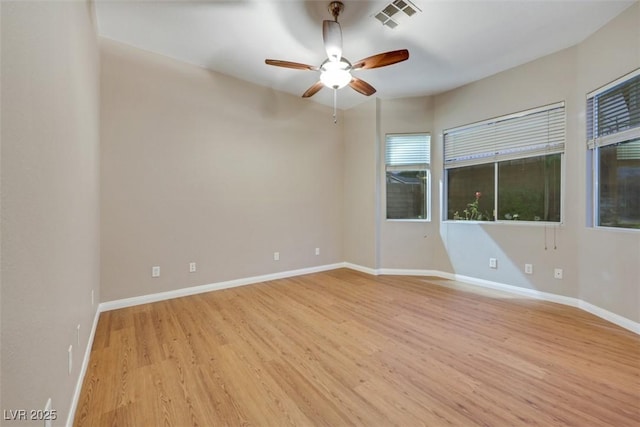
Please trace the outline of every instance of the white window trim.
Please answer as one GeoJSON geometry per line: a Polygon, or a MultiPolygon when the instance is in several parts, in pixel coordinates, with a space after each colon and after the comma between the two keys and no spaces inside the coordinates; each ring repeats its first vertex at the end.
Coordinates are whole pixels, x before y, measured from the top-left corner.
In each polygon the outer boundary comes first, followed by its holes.
{"type": "Polygon", "coordinates": [[[640,75],[640,68],[633,71],[595,90],[587,94],[587,100],[601,94],[618,85],[639,75],[640,75]]]}
{"type": "MultiPolygon", "coordinates": [[[[591,140],[587,134],[587,160],[590,164],[589,171],[590,175],[590,188],[586,189],[590,191],[591,203],[591,212],[587,214],[587,227],[591,229],[612,232],[640,234],[640,229],[607,226],[599,225],[599,185],[598,181],[600,165],[598,151],[602,147],[634,139],[640,138],[640,126],[600,137],[594,135],[591,140]]],[[[640,67],[591,92],[587,93],[585,103],[587,111],[587,130],[590,126],[594,126],[593,119],[593,111],[590,116],[588,109],[590,104],[589,101],[594,99],[600,95],[621,84],[640,75],[640,67]]],[[[595,110],[595,104],[591,107],[595,110]]]]}
{"type": "MultiPolygon", "coordinates": [[[[385,181],[385,185],[382,186],[382,212],[384,216],[385,222],[412,223],[425,223],[431,221],[431,189],[432,185],[431,176],[431,152],[432,136],[430,132],[414,132],[396,133],[385,133],[382,161],[382,175],[385,181]],[[387,137],[395,135],[424,135],[429,137],[429,145],[428,149],[429,161],[424,169],[426,171],[427,183],[425,194],[426,212],[425,218],[420,219],[412,218],[405,219],[399,218],[387,218],[387,204],[386,181],[387,164],[386,159],[387,137]]],[[[406,171],[411,169],[411,165],[407,165],[406,171]]]]}
{"type": "MultiPolygon", "coordinates": [[[[441,213],[441,223],[458,223],[482,224],[486,225],[491,224],[531,226],[542,226],[546,227],[553,226],[563,227],[565,224],[565,197],[564,197],[566,186],[566,157],[565,152],[561,153],[561,183],[560,214],[560,219],[558,222],[552,221],[539,221],[517,220],[512,220],[498,219],[491,221],[462,220],[448,219],[447,214],[448,208],[445,190],[447,187],[446,178],[447,180],[446,170],[444,170],[442,194],[441,213]]],[[[493,162],[494,170],[494,191],[497,195],[497,173],[497,162],[493,162]]],[[[497,209],[497,196],[494,202],[493,212],[495,218],[497,209]]]]}
{"type": "MultiPolygon", "coordinates": [[[[566,134],[567,130],[566,121],[566,105],[565,101],[560,101],[555,103],[497,117],[444,130],[442,136],[444,146],[446,135],[452,132],[458,132],[484,125],[486,125],[555,109],[560,108],[564,108],[564,130],[563,135],[564,143],[561,151],[554,151],[547,154],[543,153],[534,153],[516,158],[521,159],[533,157],[538,157],[550,154],[561,154],[561,160],[560,217],[559,221],[529,221],[496,219],[492,221],[458,220],[447,218],[448,208],[448,193],[447,170],[452,168],[446,166],[443,154],[443,184],[441,194],[442,199],[441,206],[441,223],[453,223],[488,224],[538,226],[548,227],[551,226],[563,227],[565,224],[565,203],[566,181],[566,134]]],[[[496,194],[493,209],[493,216],[496,217],[498,206],[498,163],[505,160],[493,159],[495,160],[477,164],[492,164],[494,167],[494,194],[496,194]]],[[[470,165],[463,164],[459,167],[465,167],[470,165]]]]}

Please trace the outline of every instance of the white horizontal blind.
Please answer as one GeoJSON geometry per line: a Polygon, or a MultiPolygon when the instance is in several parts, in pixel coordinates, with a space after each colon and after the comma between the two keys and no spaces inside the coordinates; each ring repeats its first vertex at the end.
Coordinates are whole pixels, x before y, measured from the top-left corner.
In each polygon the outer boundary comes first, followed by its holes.
{"type": "Polygon", "coordinates": [[[430,161],[430,134],[388,134],[386,137],[385,156],[386,170],[390,171],[395,170],[406,170],[410,168],[419,170],[428,168],[430,161]]]}
{"type": "Polygon", "coordinates": [[[640,139],[637,140],[628,142],[617,147],[616,146],[616,150],[617,160],[621,161],[626,160],[640,160],[640,139]]]}
{"type": "Polygon", "coordinates": [[[444,131],[444,154],[445,168],[449,168],[495,162],[555,153],[560,153],[564,151],[566,123],[564,102],[542,107],[482,122],[444,131]]]}
{"type": "Polygon", "coordinates": [[[598,146],[605,146],[640,138],[640,70],[637,70],[620,79],[588,95],[587,104],[587,138],[588,147],[592,149],[598,146]]]}

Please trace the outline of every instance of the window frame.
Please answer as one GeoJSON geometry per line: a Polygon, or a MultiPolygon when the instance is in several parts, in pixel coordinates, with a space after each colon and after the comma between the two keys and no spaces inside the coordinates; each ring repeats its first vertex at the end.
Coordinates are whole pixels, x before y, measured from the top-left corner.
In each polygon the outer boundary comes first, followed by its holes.
{"type": "MultiPolygon", "coordinates": [[[[448,174],[446,168],[444,171],[443,181],[442,222],[456,223],[487,224],[527,225],[540,226],[563,226],[565,223],[565,195],[566,181],[565,177],[566,169],[566,156],[564,152],[562,153],[555,153],[560,155],[560,217],[559,221],[543,221],[494,219],[495,220],[471,220],[451,219],[447,218],[448,214],[448,174]]],[[[484,163],[493,167],[493,188],[495,196],[492,208],[494,218],[498,215],[498,195],[499,163],[507,160],[484,163]]],[[[526,158],[541,157],[546,155],[540,155],[536,156],[524,157],[520,159],[526,158]]],[[[469,167],[468,165],[460,167],[469,167]]]]}
{"type": "Polygon", "coordinates": [[[405,132],[403,133],[386,133],[384,140],[382,163],[384,182],[383,188],[384,194],[381,198],[383,202],[383,213],[385,221],[390,222],[415,222],[422,223],[431,221],[431,188],[432,184],[431,179],[431,144],[432,140],[430,132],[405,132]],[[389,165],[398,170],[415,171],[424,171],[426,176],[425,193],[425,218],[387,218],[388,203],[387,180],[386,176],[389,165]],[[387,147],[390,137],[396,136],[425,136],[427,139],[427,160],[426,167],[423,169],[410,164],[406,165],[406,168],[396,165],[390,165],[387,163],[387,147]]]}
{"type": "Polygon", "coordinates": [[[585,102],[586,110],[586,157],[588,175],[587,180],[587,198],[590,202],[590,212],[587,212],[587,226],[591,228],[625,233],[640,233],[640,229],[607,225],[600,225],[600,187],[599,183],[600,173],[600,149],[620,143],[630,142],[640,138],[640,125],[624,130],[605,134],[603,139],[598,133],[598,124],[597,111],[599,97],[611,90],[621,86],[635,78],[640,77],[640,67],[630,72],[610,82],[605,85],[586,94],[585,102]],[[605,142],[600,143],[601,137],[605,142]]]}
{"type": "Polygon", "coordinates": [[[469,220],[448,218],[449,210],[449,177],[448,170],[457,168],[455,166],[447,166],[446,148],[444,148],[443,161],[443,175],[441,221],[447,223],[497,224],[545,226],[563,226],[565,222],[566,159],[566,136],[567,128],[566,124],[567,116],[565,100],[554,103],[481,121],[443,130],[443,147],[446,146],[447,133],[463,131],[485,125],[489,125],[556,109],[562,108],[562,138],[561,149],[547,152],[532,150],[527,154],[512,156],[502,157],[494,156],[492,161],[482,161],[467,163],[464,157],[459,168],[483,164],[493,166],[494,176],[493,181],[494,201],[492,209],[493,220],[469,220]],[[499,167],[501,162],[547,156],[553,154],[560,154],[560,216],[558,221],[512,220],[497,218],[499,211],[499,167]]]}

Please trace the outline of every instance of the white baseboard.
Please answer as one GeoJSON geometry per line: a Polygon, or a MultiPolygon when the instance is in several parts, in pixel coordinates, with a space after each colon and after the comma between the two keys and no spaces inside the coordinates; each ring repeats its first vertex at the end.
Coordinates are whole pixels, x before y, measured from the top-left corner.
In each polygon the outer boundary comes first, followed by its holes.
{"type": "Polygon", "coordinates": [[[191,295],[263,282],[342,268],[346,268],[372,275],[394,275],[433,276],[462,282],[470,285],[502,291],[531,298],[553,302],[579,308],[633,332],[640,335],[640,324],[617,314],[611,312],[579,299],[491,281],[436,270],[372,268],[346,262],[332,264],[245,278],[186,288],[165,292],[111,301],[99,304],[88,341],[66,424],[67,427],[72,427],[82,387],[88,366],[91,351],[100,314],[106,311],[191,295]]]}
{"type": "Polygon", "coordinates": [[[377,270],[377,275],[396,275],[419,276],[435,276],[445,278],[442,272],[434,270],[405,269],[395,269],[381,268],[377,270]]]}
{"type": "Polygon", "coordinates": [[[163,292],[101,303],[99,309],[101,312],[144,304],[181,297],[219,290],[259,283],[263,282],[319,272],[345,267],[344,263],[331,264],[282,272],[263,275],[226,281],[163,292]]]}
{"type": "Polygon", "coordinates": [[[240,286],[319,272],[332,270],[345,267],[345,263],[332,264],[301,269],[239,279],[199,286],[179,289],[177,290],[147,295],[100,303],[96,312],[84,356],[81,368],[75,389],[66,423],[66,427],[72,427],[89,361],[99,317],[102,312],[180,297],[240,286]]]}
{"type": "MultiPolygon", "coordinates": [[[[577,298],[554,294],[533,289],[520,287],[462,275],[451,273],[433,270],[389,269],[383,268],[376,270],[365,268],[366,270],[373,271],[375,275],[385,274],[390,275],[434,276],[457,281],[472,285],[506,292],[527,297],[561,304],[578,308],[588,312],[630,331],[640,335],[640,323],[636,322],[577,298]]],[[[364,271],[361,266],[353,270],[364,271]]],[[[347,264],[346,267],[352,269],[351,264],[347,264]]]]}
{"type": "Polygon", "coordinates": [[[90,358],[91,350],[93,345],[95,334],[101,311],[100,311],[99,306],[95,313],[92,327],[90,332],[81,367],[78,377],[66,423],[66,427],[72,427],[83,384],[90,358]]]}
{"type": "Polygon", "coordinates": [[[373,269],[369,267],[362,266],[355,264],[344,262],[341,267],[348,268],[353,270],[358,271],[371,275],[379,275],[379,270],[373,269]]]}
{"type": "Polygon", "coordinates": [[[640,323],[631,320],[612,312],[606,310],[585,301],[579,300],[579,308],[592,314],[608,321],[633,332],[640,335],[640,323]]]}
{"type": "Polygon", "coordinates": [[[481,287],[498,290],[535,299],[537,299],[561,304],[574,307],[579,307],[579,300],[575,298],[540,291],[533,289],[520,287],[471,277],[457,274],[450,274],[452,280],[460,281],[469,284],[481,287]]]}

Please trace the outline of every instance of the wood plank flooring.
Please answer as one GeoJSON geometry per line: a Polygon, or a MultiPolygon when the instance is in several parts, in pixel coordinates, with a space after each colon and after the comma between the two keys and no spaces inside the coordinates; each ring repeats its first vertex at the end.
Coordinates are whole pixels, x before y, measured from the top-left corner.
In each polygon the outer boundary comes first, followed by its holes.
{"type": "Polygon", "coordinates": [[[560,305],[475,289],[437,278],[394,276],[373,277],[346,268],[106,312],[101,314],[75,419],[75,426],[345,426],[350,425],[373,426],[640,426],[640,337],[583,311],[560,305]]]}

